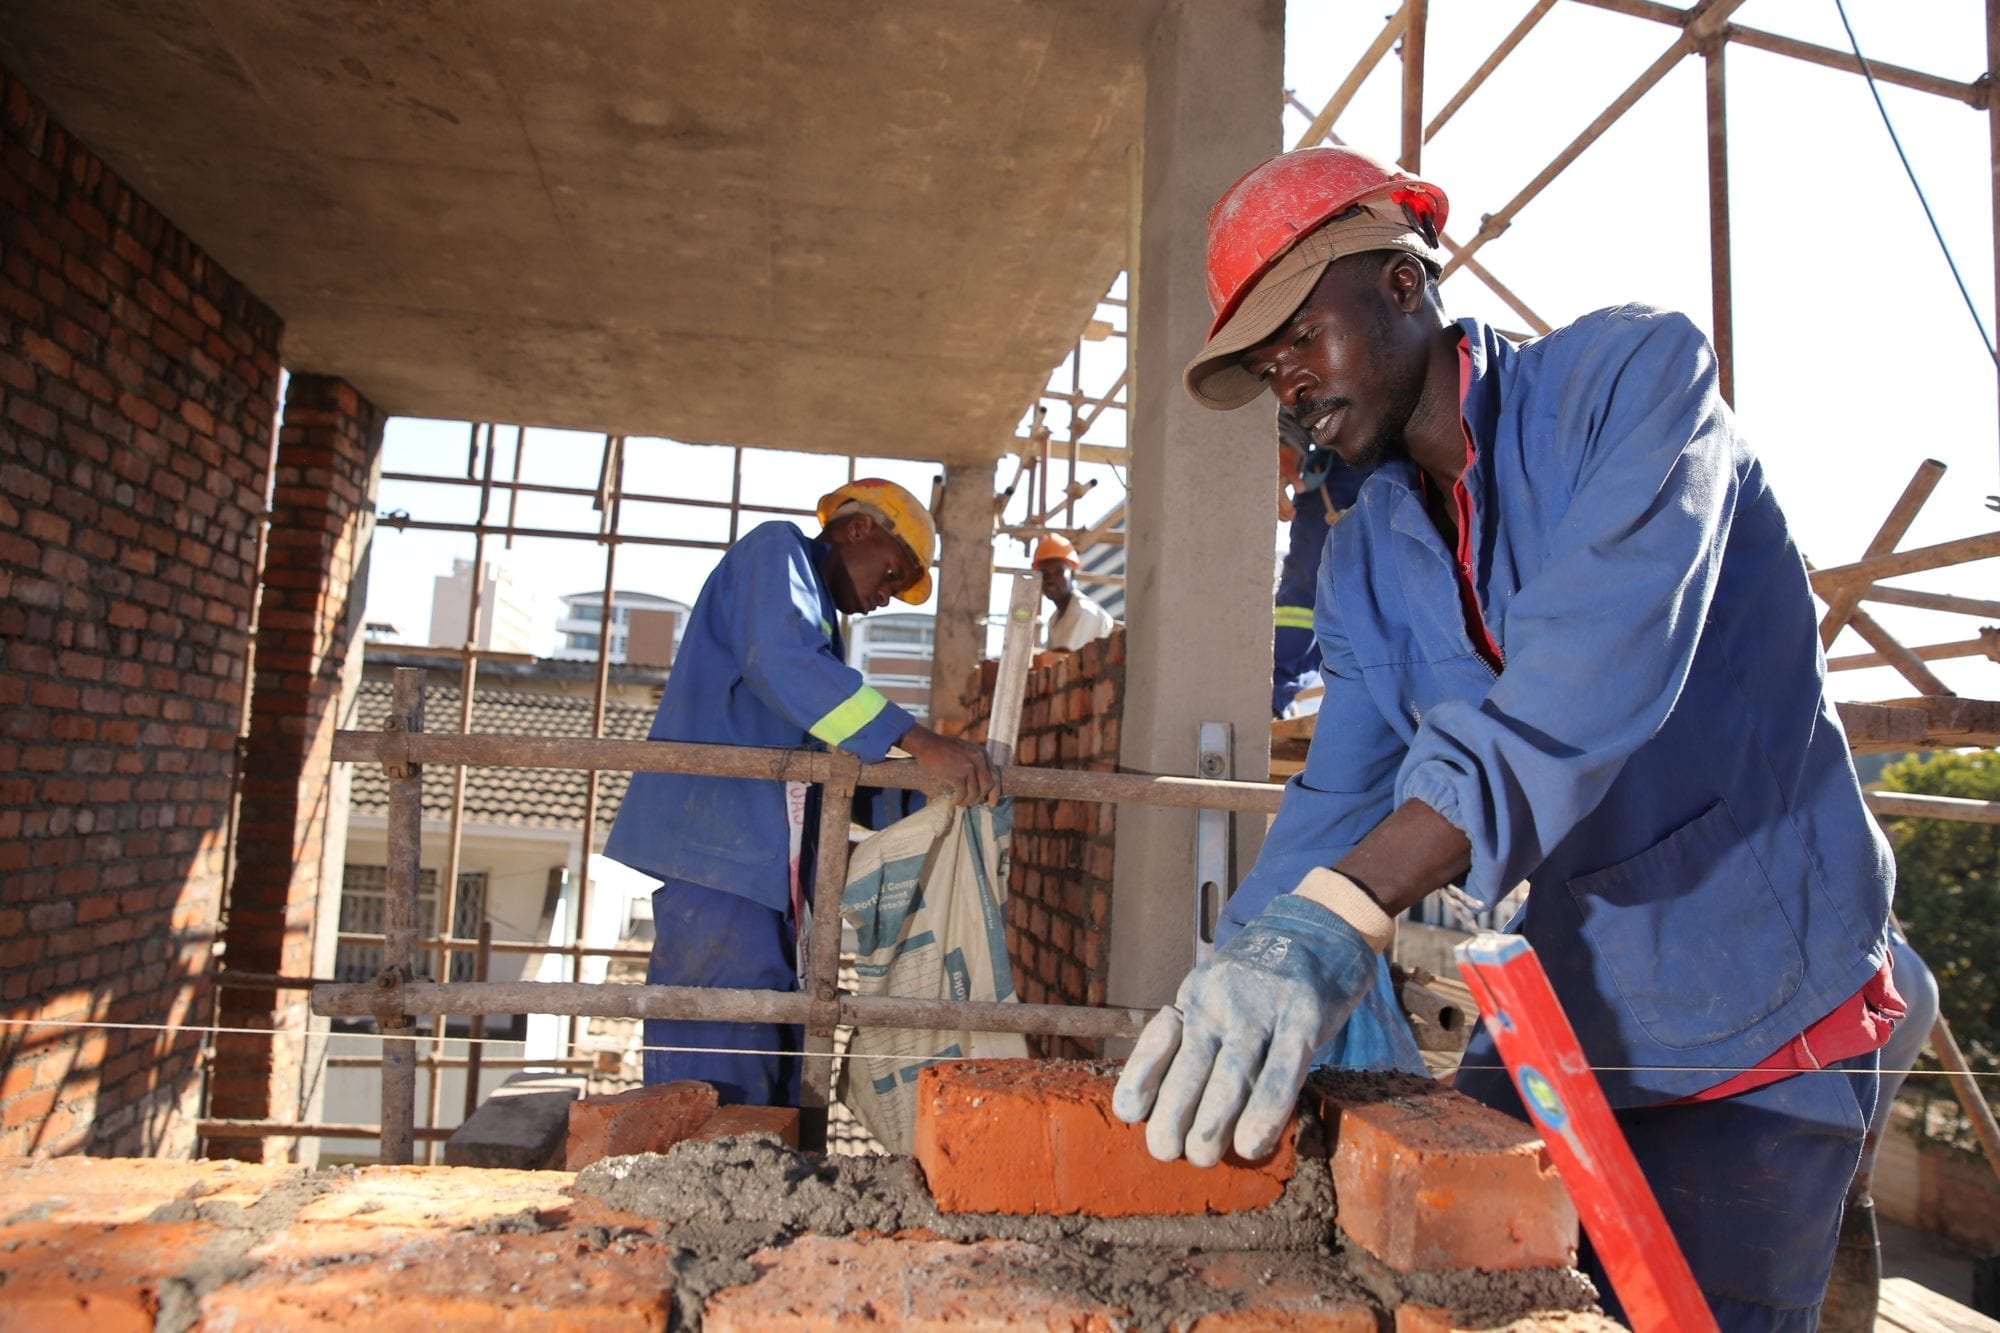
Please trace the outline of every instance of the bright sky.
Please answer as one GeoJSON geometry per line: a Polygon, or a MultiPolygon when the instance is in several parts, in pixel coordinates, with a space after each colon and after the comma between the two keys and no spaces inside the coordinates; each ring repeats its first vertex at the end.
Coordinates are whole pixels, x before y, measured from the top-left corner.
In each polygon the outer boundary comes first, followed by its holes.
{"type": "MultiPolygon", "coordinates": [[[[1925,545],[1992,530],[2000,521],[1983,503],[2000,488],[1995,372],[1862,78],[1734,45],[1728,52],[1737,409],[1810,558],[1824,566],[1856,559],[1919,462],[1933,456],[1951,469],[1902,544],[1925,545]]],[[[1480,260],[1549,323],[1629,300],[1679,309],[1710,329],[1703,71],[1693,58],[1672,73],[1481,251],[1480,260]]],[[[1423,172],[1451,196],[1450,234],[1462,241],[1505,204],[1671,43],[1669,27],[1566,2],[1558,5],[1425,150],[1423,172]]],[[[1881,95],[1983,321],[1993,326],[1993,244],[1988,117],[1964,104],[1882,84],[1881,95]]],[[[1910,0],[1846,0],[1865,57],[1966,81],[1985,67],[1984,6],[1968,0],[1910,0]]],[[[1349,72],[1394,5],[1291,0],[1285,83],[1317,109],[1349,72]]],[[[413,642],[428,638],[431,579],[473,552],[470,535],[391,531],[378,530],[367,616],[396,623],[413,642]]],[[[1430,0],[1426,102],[1433,115],[1529,8],[1526,0],[1430,0]]],[[[626,490],[726,500],[731,486],[731,451],[635,439],[629,451],[626,490]]],[[[552,648],[558,596],[603,586],[603,551],[584,543],[522,540],[506,555],[518,583],[539,592],[552,648]]],[[[845,459],[746,451],[745,502],[803,509],[847,477],[845,459]]],[[[629,546],[619,550],[615,585],[693,601],[718,553],[629,546]]],[[[1335,128],[1346,141],[1392,158],[1399,144],[1400,63],[1392,53],[1377,69],[1335,128]]],[[[467,425],[397,419],[389,428],[386,470],[466,473],[467,425]]],[[[602,437],[530,429],[522,478],[594,489],[602,437]]],[[[1735,23],[1842,49],[1847,43],[1834,0],[1751,0],[1733,15],[1735,23]]],[[[627,502],[623,530],[724,541],[729,533],[725,511],[627,502]]],[[[380,509],[458,523],[476,517],[477,489],[384,482],[380,509]]],[[[1875,615],[1910,644],[1972,638],[1976,620],[1879,606],[1875,615]]],[[[596,530],[588,498],[522,496],[518,526],[596,530]]],[[[1522,321],[1463,273],[1443,288],[1449,309],[1517,329],[1522,321]]],[[[1899,585],[1992,598],[1993,563],[1897,579],[1899,585]]],[[[1975,658],[1933,664],[1945,682],[1968,695],[2000,697],[1995,664],[1975,658]]],[[[1838,698],[1887,698],[1911,693],[1892,672],[1837,673],[1838,698]]],[[[1122,341],[1085,343],[1084,387],[1106,389],[1124,362],[1122,341]]],[[[864,459],[861,474],[890,476],[928,499],[936,466],[864,459]]],[[[1101,482],[1077,507],[1086,523],[1123,495],[1112,468],[1085,468],[1101,482]]],[[[512,473],[515,430],[501,428],[495,476],[512,473]]],[[[1122,443],[1123,414],[1113,411],[1086,438],[1122,443]]],[[[999,543],[1001,564],[1023,563],[1020,543],[999,543]]],[[[1306,118],[1287,113],[1286,144],[1295,142],[1306,118]]],[[[1850,631],[1831,655],[1866,651],[1850,631]]],[[[1101,305],[1097,315],[1122,329],[1122,309],[1101,305]]],[[[1061,441],[1068,421],[1058,405],[1049,419],[1061,441]]],[[[1020,521],[1029,497],[1016,494],[1007,517],[1020,521]]]]}

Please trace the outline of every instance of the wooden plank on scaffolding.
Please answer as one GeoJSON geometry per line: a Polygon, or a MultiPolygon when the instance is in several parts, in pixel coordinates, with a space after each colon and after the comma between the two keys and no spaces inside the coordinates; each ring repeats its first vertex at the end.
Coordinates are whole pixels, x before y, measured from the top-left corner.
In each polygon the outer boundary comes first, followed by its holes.
{"type": "Polygon", "coordinates": [[[1941,594],[1936,594],[1878,584],[1869,588],[1862,600],[1901,606],[2000,619],[2000,602],[1941,594]]]}
{"type": "MultiPolygon", "coordinates": [[[[1983,657],[2000,662],[2000,626],[1985,626],[1977,638],[1946,643],[1922,646],[1907,651],[1924,662],[1972,657],[1983,657]]],[[[1894,660],[1887,653],[1870,653],[1829,659],[1826,666],[1829,671],[1868,669],[1894,665],[1894,660]]]]}
{"type": "Polygon", "coordinates": [[[1847,565],[1814,570],[1810,576],[1813,589],[1824,598],[1846,583],[1875,581],[1885,578],[2000,556],[2000,532],[1990,532],[1925,547],[1911,549],[1863,559],[1847,565]]]}
{"type": "Polygon", "coordinates": [[[2000,702],[1949,696],[1925,696],[1912,699],[1887,701],[1890,705],[1919,709],[1926,718],[1928,739],[1933,746],[1966,747],[1992,747],[2000,744],[2000,702]]]}
{"type": "Polygon", "coordinates": [[[1836,707],[1851,750],[1856,753],[1898,752],[1924,747],[1928,732],[1928,719],[1921,710],[1880,704],[1848,702],[1839,702],[1836,707]]]}
{"type": "Polygon", "coordinates": [[[1919,656],[1896,639],[1866,612],[1857,608],[1850,612],[1848,625],[1912,686],[1925,696],[1947,696],[1953,693],[1925,664],[1919,656]]]}
{"type": "Polygon", "coordinates": [[[2000,824],[2000,801],[1991,801],[1880,790],[1864,790],[1864,802],[1871,811],[1878,815],[1926,818],[1985,824],[2000,824]]]}
{"type": "MultiPolygon", "coordinates": [[[[1864,558],[1891,553],[1905,534],[1923,505],[1934,492],[1947,469],[1942,462],[1930,458],[1920,464],[1876,534],[1864,551],[1864,558]]],[[[1819,627],[1822,647],[1829,647],[1855,613],[1869,588],[1855,582],[1834,590],[1827,595],[1828,610],[1819,627]]]]}
{"type": "Polygon", "coordinates": [[[1877,1333],[2000,1333],[2000,1323],[1907,1278],[1890,1277],[1881,1280],[1875,1327],[1877,1333]]]}

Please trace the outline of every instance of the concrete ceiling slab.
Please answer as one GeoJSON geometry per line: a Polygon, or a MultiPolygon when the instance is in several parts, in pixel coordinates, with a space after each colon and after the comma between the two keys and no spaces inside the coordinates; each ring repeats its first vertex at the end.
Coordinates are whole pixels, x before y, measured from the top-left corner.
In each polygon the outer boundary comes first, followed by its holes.
{"type": "Polygon", "coordinates": [[[395,414],[510,421],[776,448],[954,460],[994,456],[1124,260],[1128,145],[1139,139],[1144,49],[1164,0],[741,0],[729,6],[650,0],[16,0],[0,28],[0,59],[44,98],[56,116],[285,318],[288,366],[342,376],[395,414]]]}

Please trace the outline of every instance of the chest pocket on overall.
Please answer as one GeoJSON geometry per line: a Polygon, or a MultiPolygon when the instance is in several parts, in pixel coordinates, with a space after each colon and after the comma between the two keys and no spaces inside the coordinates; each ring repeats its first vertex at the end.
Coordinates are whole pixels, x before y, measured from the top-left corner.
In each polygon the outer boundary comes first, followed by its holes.
{"type": "Polygon", "coordinates": [[[1728,1039],[1779,1010],[1797,994],[1805,970],[1799,940],[1776,892],[1725,803],[1718,802],[1654,846],[1618,865],[1570,880],[1566,885],[1594,946],[1633,1019],[1657,1043],[1675,1049],[1695,1048],[1728,1039]]]}

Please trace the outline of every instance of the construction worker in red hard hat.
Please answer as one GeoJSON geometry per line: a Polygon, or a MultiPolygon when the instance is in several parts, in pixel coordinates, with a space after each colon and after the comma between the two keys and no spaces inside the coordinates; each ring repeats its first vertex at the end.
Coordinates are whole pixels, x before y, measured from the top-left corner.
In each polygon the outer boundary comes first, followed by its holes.
{"type": "MultiPolygon", "coordinates": [[[[1270,1152],[1313,1062],[1376,1063],[1379,1051],[1355,1053],[1350,1015],[1370,1013],[1396,915],[1450,884],[1484,908],[1527,881],[1525,905],[1506,927],[1531,942],[1717,1320],[1726,1329],[1811,1329],[1826,1285],[1842,1205],[1877,1089],[1878,1052],[1904,1008],[1893,985],[1885,932],[1893,864],[1861,794],[1825,681],[1806,568],[1762,471],[1720,394],[1713,350],[1685,316],[1635,305],[1599,311],[1522,345],[1475,318],[1449,319],[1438,291],[1447,200],[1439,188],[1347,148],[1314,148],[1272,158],[1233,184],[1209,214],[1208,285],[1216,320],[1183,380],[1199,403],[1229,410],[1270,392],[1318,446],[1371,473],[1328,539],[1313,614],[1325,694],[1305,771],[1292,781],[1253,869],[1227,905],[1216,948],[1139,1038],[1113,1099],[1118,1115],[1145,1124],[1154,1155],[1213,1165],[1229,1147],[1252,1159],[1270,1152]]],[[[1469,1095],[1528,1118],[1488,1033],[1474,1035],[1456,1082],[1469,1095]]],[[[1616,1310],[1602,1266],[1586,1242],[1580,1261],[1616,1310]]]]}
{"type": "Polygon", "coordinates": [[[1073,544],[1066,537],[1051,533],[1041,538],[1033,555],[1032,564],[1042,578],[1044,596],[1051,602],[1055,613],[1047,627],[1045,645],[1051,652],[1070,652],[1111,633],[1118,622],[1098,603],[1075,589],[1074,582],[1081,560],[1073,544]]]}
{"type": "MultiPolygon", "coordinates": [[[[930,593],[935,530],[930,513],[908,490],[892,482],[867,477],[840,487],[819,501],[817,539],[783,520],[762,524],[738,540],[716,565],[688,619],[649,739],[788,748],[837,747],[873,763],[898,745],[964,806],[994,797],[996,774],[982,746],[934,733],[869,685],[845,660],[840,619],[880,609],[892,598],[919,605],[930,593]]],[[[811,898],[819,787],[790,791],[784,782],[662,773],[634,774],[606,844],[606,855],[664,883],[653,895],[655,938],[647,979],[653,984],[789,990],[798,985],[798,923],[811,898]]],[[[803,1033],[794,1025],[646,1020],[646,1047],[643,1063],[648,1085],[696,1078],[714,1085],[725,1104],[797,1105],[803,1033]]]]}

